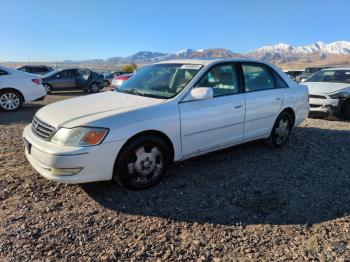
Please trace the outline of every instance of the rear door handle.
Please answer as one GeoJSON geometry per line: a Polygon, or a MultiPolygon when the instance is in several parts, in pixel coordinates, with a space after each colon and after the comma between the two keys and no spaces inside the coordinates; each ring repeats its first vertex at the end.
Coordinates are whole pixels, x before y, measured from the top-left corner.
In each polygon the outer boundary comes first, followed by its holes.
{"type": "Polygon", "coordinates": [[[282,99],[279,97],[275,99],[277,100],[275,101],[280,101],[282,99]]]}
{"type": "Polygon", "coordinates": [[[237,105],[233,108],[238,109],[242,107],[243,107],[242,103],[241,105],[237,105]]]}

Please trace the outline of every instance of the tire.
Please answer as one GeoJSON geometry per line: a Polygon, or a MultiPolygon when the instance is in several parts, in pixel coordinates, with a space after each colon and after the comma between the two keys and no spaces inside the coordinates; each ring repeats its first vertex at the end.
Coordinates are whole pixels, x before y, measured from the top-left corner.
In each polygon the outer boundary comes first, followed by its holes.
{"type": "Polygon", "coordinates": [[[274,125],[270,135],[268,139],[267,140],[267,144],[273,147],[281,147],[286,144],[291,133],[293,128],[293,121],[292,117],[289,112],[283,111],[278,117],[274,125]]]}
{"type": "Polygon", "coordinates": [[[104,80],[104,87],[108,87],[110,84],[108,80],[104,80]]]}
{"type": "Polygon", "coordinates": [[[2,111],[9,112],[15,111],[22,107],[23,102],[23,98],[21,94],[17,91],[13,90],[3,90],[5,91],[0,91],[0,108],[2,111]]]}
{"type": "Polygon", "coordinates": [[[342,118],[347,119],[345,120],[350,120],[350,98],[349,98],[343,102],[342,111],[342,118]]]}
{"type": "Polygon", "coordinates": [[[48,84],[43,84],[44,88],[45,87],[47,94],[51,94],[53,90],[52,91],[52,86],[48,84]]]}
{"type": "Polygon", "coordinates": [[[98,84],[94,82],[95,83],[91,83],[89,87],[89,91],[92,93],[96,93],[99,92],[100,89],[99,88],[98,84]]]}
{"type": "Polygon", "coordinates": [[[163,140],[155,136],[148,135],[146,136],[138,137],[133,140],[123,147],[120,155],[116,160],[113,178],[115,180],[123,187],[132,190],[141,190],[146,189],[158,183],[163,176],[170,162],[170,155],[168,146],[163,140]]]}

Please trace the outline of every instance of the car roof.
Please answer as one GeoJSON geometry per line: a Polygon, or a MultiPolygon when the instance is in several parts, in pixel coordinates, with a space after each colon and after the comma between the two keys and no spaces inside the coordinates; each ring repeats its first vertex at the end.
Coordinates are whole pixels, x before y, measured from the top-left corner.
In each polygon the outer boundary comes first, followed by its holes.
{"type": "Polygon", "coordinates": [[[193,64],[208,65],[213,63],[222,62],[254,62],[266,64],[266,63],[255,59],[241,58],[226,58],[228,59],[222,58],[224,59],[188,59],[172,60],[168,60],[156,63],[159,64],[169,64],[173,63],[186,64],[193,64]]]}

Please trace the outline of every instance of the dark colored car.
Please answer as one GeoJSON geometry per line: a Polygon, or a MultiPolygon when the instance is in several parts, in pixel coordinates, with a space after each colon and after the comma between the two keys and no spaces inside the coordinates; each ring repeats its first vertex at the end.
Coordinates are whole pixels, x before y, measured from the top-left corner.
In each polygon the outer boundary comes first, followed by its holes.
{"type": "Polygon", "coordinates": [[[53,69],[53,68],[47,66],[41,65],[27,65],[23,66],[16,69],[18,70],[29,73],[34,74],[40,75],[44,75],[54,70],[53,69]]]}
{"type": "Polygon", "coordinates": [[[104,79],[103,75],[99,74],[88,69],[73,68],[69,69],[65,69],[58,71],[54,71],[44,75],[42,79],[42,83],[46,89],[48,94],[54,91],[77,90],[83,90],[87,92],[93,92],[91,93],[97,92],[104,87],[104,79]]]}
{"type": "Polygon", "coordinates": [[[298,82],[302,82],[304,81],[312,75],[317,72],[321,71],[322,69],[326,69],[331,67],[309,67],[305,69],[304,73],[303,73],[300,75],[296,77],[296,81],[298,82]]]}
{"type": "Polygon", "coordinates": [[[114,72],[105,73],[103,74],[104,78],[105,86],[110,86],[114,77],[126,74],[128,73],[120,71],[116,71],[114,72]]]}
{"type": "Polygon", "coordinates": [[[296,81],[298,76],[299,76],[305,72],[302,70],[285,70],[287,71],[283,71],[293,80],[296,81]]]}

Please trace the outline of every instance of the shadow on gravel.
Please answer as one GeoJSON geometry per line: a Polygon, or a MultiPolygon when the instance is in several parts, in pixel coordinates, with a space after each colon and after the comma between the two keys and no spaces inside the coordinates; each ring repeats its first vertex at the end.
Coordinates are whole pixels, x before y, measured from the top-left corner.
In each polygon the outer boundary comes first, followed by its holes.
{"type": "Polygon", "coordinates": [[[0,125],[7,125],[19,123],[30,123],[32,120],[35,114],[40,108],[45,106],[41,104],[37,104],[33,103],[34,104],[25,104],[20,110],[13,112],[0,112],[0,125]]]}
{"type": "Polygon", "coordinates": [[[87,184],[82,187],[93,199],[103,206],[119,213],[165,218],[177,221],[230,225],[238,223],[249,224],[312,224],[339,218],[350,213],[350,132],[305,127],[296,129],[288,144],[284,148],[276,149],[267,147],[260,142],[249,143],[199,157],[176,164],[170,168],[162,183],[150,189],[139,192],[125,191],[112,182],[87,184]]]}

